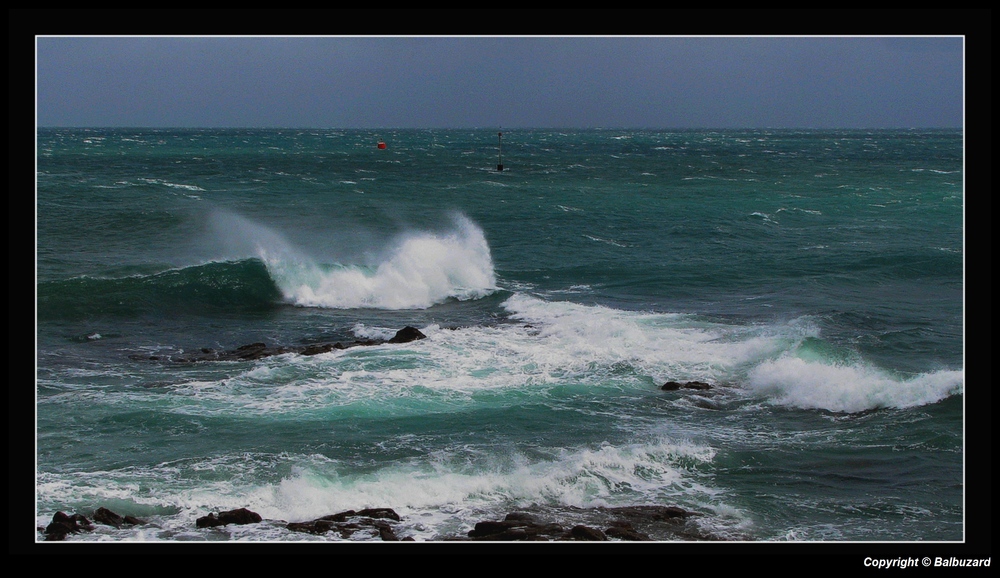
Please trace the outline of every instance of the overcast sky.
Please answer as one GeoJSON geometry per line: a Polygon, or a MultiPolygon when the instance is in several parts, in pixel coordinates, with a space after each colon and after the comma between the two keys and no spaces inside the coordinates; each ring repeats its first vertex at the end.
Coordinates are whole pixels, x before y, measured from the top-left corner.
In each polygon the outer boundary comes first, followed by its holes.
{"type": "Polygon", "coordinates": [[[515,128],[866,128],[961,127],[963,123],[963,37],[111,37],[37,36],[36,40],[37,126],[405,128],[496,127],[515,128]]]}

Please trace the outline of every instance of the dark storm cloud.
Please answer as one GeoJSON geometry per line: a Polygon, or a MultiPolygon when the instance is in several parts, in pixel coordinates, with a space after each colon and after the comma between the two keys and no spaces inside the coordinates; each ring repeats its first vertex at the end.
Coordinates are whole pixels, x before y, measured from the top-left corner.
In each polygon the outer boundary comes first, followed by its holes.
{"type": "Polygon", "coordinates": [[[962,126],[963,40],[959,37],[928,38],[610,37],[356,37],[252,37],[41,37],[37,39],[37,121],[40,126],[367,127],[898,127],[962,126]]]}

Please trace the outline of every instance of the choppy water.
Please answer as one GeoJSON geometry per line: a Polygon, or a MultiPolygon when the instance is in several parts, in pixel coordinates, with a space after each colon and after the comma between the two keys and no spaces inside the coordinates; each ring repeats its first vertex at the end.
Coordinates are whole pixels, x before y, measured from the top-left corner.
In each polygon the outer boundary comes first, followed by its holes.
{"type": "MultiPolygon", "coordinates": [[[[549,520],[598,524],[598,507],[672,505],[699,513],[689,526],[700,535],[739,541],[960,541],[964,539],[963,156],[961,131],[760,131],[516,130],[503,133],[503,171],[498,173],[497,133],[489,130],[42,130],[38,134],[37,191],[36,527],[44,527],[58,510],[90,516],[98,506],[143,519],[144,524],[72,534],[67,541],[337,541],[342,537],[291,532],[286,525],[350,509],[389,507],[401,515],[395,535],[429,542],[464,536],[477,522],[524,509],[549,520]],[[169,362],[168,358],[203,349],[228,350],[253,342],[289,347],[390,337],[406,324],[422,330],[426,340],[243,361],[169,362]],[[263,523],[202,530],[194,521],[208,513],[245,507],[262,515],[263,523]],[[711,390],[661,391],[664,381],[711,383],[711,390]]],[[[654,540],[677,539],[663,528],[649,527],[654,540]]],[[[362,531],[349,540],[378,540],[362,531]]]]}

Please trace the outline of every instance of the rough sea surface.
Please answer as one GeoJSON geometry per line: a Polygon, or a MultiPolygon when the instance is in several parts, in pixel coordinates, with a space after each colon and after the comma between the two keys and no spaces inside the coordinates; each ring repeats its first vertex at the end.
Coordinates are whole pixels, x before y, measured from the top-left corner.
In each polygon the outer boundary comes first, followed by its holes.
{"type": "Polygon", "coordinates": [[[393,508],[393,534],[420,542],[466,538],[476,523],[523,511],[545,522],[607,528],[609,508],[671,505],[695,513],[683,523],[635,525],[653,540],[954,542],[965,540],[963,245],[963,138],[960,130],[509,130],[495,130],[272,130],[40,129],[37,136],[36,251],[35,540],[57,512],[92,517],[101,506],[142,522],[69,534],[65,541],[379,541],[378,531],[313,534],[290,530],[288,524],[362,508],[393,508]],[[260,359],[184,362],[192,353],[230,351],[252,342],[292,351],[260,359]],[[306,346],[388,339],[406,325],[419,329],[427,339],[299,354],[306,346]],[[202,516],[243,507],[261,515],[261,523],[198,528],[202,516]],[[660,389],[668,381],[707,383],[710,389],[660,389]]]}

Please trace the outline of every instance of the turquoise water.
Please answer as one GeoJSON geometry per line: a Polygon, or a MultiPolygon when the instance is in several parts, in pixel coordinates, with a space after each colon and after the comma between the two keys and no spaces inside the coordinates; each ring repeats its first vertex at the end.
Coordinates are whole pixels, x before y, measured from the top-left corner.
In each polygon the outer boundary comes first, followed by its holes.
{"type": "MultiPolygon", "coordinates": [[[[767,131],[505,130],[502,173],[497,171],[497,133],[489,130],[266,130],[42,129],[38,136],[37,197],[36,526],[44,526],[56,511],[91,513],[100,506],[145,519],[146,525],[71,535],[70,541],[334,541],[342,538],[290,532],[284,525],[350,509],[390,506],[400,514],[396,535],[431,542],[465,535],[476,522],[521,509],[562,521],[589,521],[600,506],[675,505],[702,514],[691,522],[702,535],[737,541],[960,541],[964,539],[963,155],[961,131],[767,131]],[[428,339],[307,355],[286,354],[253,361],[170,362],[165,359],[205,348],[225,351],[253,342],[285,347],[389,337],[406,324],[419,328],[428,339]],[[195,518],[240,506],[262,514],[263,524],[198,530],[195,518]],[[662,391],[664,381],[710,382],[709,391],[662,391]]],[[[647,529],[656,540],[675,540],[665,529],[647,529]]]]}

